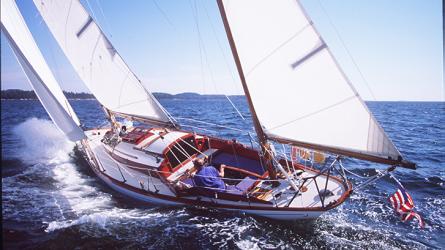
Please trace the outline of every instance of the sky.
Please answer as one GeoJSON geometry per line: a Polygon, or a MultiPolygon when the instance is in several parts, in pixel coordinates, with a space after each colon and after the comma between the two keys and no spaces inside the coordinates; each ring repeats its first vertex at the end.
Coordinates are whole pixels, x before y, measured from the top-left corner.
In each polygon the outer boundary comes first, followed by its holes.
{"type": "MultiPolygon", "coordinates": [[[[363,99],[379,101],[445,101],[445,90],[443,78],[443,49],[442,0],[381,0],[367,1],[345,0],[302,0],[301,2],[346,74],[363,99]]],[[[171,93],[194,92],[205,94],[243,94],[242,89],[218,9],[216,1],[210,0],[140,0],[136,1],[106,0],[81,0],[99,24],[122,57],[150,91],[171,93]]],[[[63,90],[78,92],[89,92],[68,62],[49,32],[31,0],[19,0],[18,5],[46,60],[63,90]]],[[[31,89],[4,36],[1,34],[1,89],[31,89]]]]}

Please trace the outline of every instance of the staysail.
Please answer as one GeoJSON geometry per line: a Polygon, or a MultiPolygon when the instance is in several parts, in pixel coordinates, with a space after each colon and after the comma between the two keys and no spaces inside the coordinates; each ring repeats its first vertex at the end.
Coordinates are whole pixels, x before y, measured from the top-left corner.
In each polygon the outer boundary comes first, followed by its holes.
{"type": "Polygon", "coordinates": [[[390,164],[401,160],[400,154],[368,109],[333,57],[327,45],[315,28],[313,23],[307,16],[297,0],[268,1],[262,0],[218,0],[218,2],[227,33],[242,81],[247,85],[255,112],[262,129],[268,138],[279,142],[332,152],[364,159],[390,164]]]}
{"type": "Polygon", "coordinates": [[[58,43],[80,77],[99,102],[112,112],[144,119],[168,125],[173,123],[168,114],[152,95],[146,90],[140,81],[130,69],[104,34],[100,28],[78,0],[59,1],[43,0],[34,0],[36,7],[58,43]]]}
{"type": "Polygon", "coordinates": [[[35,92],[41,102],[51,118],[58,128],[72,141],[77,141],[85,138],[85,134],[79,126],[79,120],[67,100],[49,68],[32,36],[14,0],[1,0],[1,29],[9,43],[20,64],[35,92]]]}

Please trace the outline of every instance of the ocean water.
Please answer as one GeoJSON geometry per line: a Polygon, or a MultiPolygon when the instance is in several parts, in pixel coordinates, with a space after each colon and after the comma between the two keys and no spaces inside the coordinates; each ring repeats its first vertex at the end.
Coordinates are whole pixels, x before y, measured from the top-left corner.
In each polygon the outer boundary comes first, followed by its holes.
{"type": "MultiPolygon", "coordinates": [[[[426,227],[420,230],[416,221],[401,222],[391,209],[387,199],[396,189],[394,184],[388,177],[356,193],[341,206],[327,213],[312,223],[284,223],[248,216],[244,214],[194,208],[151,207],[114,192],[99,180],[75,151],[74,144],[66,140],[55,127],[38,101],[30,100],[1,100],[2,165],[2,233],[3,247],[10,249],[20,248],[55,249],[65,248],[140,249],[318,249],[322,248],[371,249],[445,249],[445,103],[396,102],[370,102],[368,105],[396,145],[406,158],[419,164],[417,171],[397,169],[395,174],[413,197],[417,211],[424,219],[426,227]]],[[[188,129],[200,127],[200,131],[226,138],[235,138],[250,145],[249,135],[246,131],[253,130],[244,98],[234,98],[234,102],[246,119],[241,119],[226,99],[198,100],[181,100],[167,99],[159,101],[188,129]],[[238,130],[230,130],[198,121],[215,123],[238,130]]],[[[86,127],[96,127],[104,123],[105,119],[98,103],[93,100],[72,100],[72,105],[86,127]]],[[[347,168],[362,175],[376,174],[375,169],[384,169],[383,165],[349,159],[344,162],[347,168]]],[[[352,182],[360,182],[360,178],[351,176],[352,182]]]]}

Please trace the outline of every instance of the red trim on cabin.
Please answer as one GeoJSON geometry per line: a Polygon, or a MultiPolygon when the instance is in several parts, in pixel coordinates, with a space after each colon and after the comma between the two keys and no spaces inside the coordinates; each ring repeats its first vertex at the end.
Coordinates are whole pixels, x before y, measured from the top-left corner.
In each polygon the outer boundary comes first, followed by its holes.
{"type": "Polygon", "coordinates": [[[165,148],[162,153],[163,155],[167,155],[165,154],[170,150],[172,145],[175,144],[180,141],[186,137],[191,136],[189,135],[193,136],[193,134],[192,133],[188,133],[184,135],[179,137],[176,139],[165,148]]]}
{"type": "Polygon", "coordinates": [[[190,158],[188,158],[184,161],[174,167],[172,167],[166,154],[170,151],[174,144],[176,144],[186,138],[195,136],[191,133],[188,133],[176,139],[171,143],[163,150],[162,155],[164,155],[164,160],[161,164],[160,169],[164,169],[162,171],[168,172],[172,172],[170,174],[164,173],[163,174],[166,178],[177,171],[183,166],[185,165],[193,159],[197,154],[198,153],[193,154],[190,158]]]}
{"type": "Polygon", "coordinates": [[[141,127],[136,127],[134,128],[126,134],[122,136],[121,137],[123,141],[133,144],[137,144],[136,142],[141,138],[147,134],[149,133],[150,129],[141,127]]]}
{"type": "Polygon", "coordinates": [[[155,134],[153,133],[149,131],[149,132],[146,133],[135,141],[136,146],[137,145],[143,141],[144,140],[152,136],[153,135],[155,134]]]}

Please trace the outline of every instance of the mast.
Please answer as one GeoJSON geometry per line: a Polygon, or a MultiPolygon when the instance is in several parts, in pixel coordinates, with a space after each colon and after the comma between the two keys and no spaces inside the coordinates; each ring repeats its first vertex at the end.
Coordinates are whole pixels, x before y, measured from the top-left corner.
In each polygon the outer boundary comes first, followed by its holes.
{"type": "Polygon", "coordinates": [[[255,131],[259,140],[265,163],[267,167],[269,174],[270,178],[274,180],[276,179],[276,171],[274,167],[272,162],[273,158],[271,151],[270,145],[258,119],[249,90],[247,86],[244,74],[237,51],[230,28],[224,8],[222,0],[217,0],[218,5],[221,17],[224,24],[225,29],[226,33],[231,49],[239,75],[246,98],[248,103],[249,109],[251,113],[255,131]]]}

